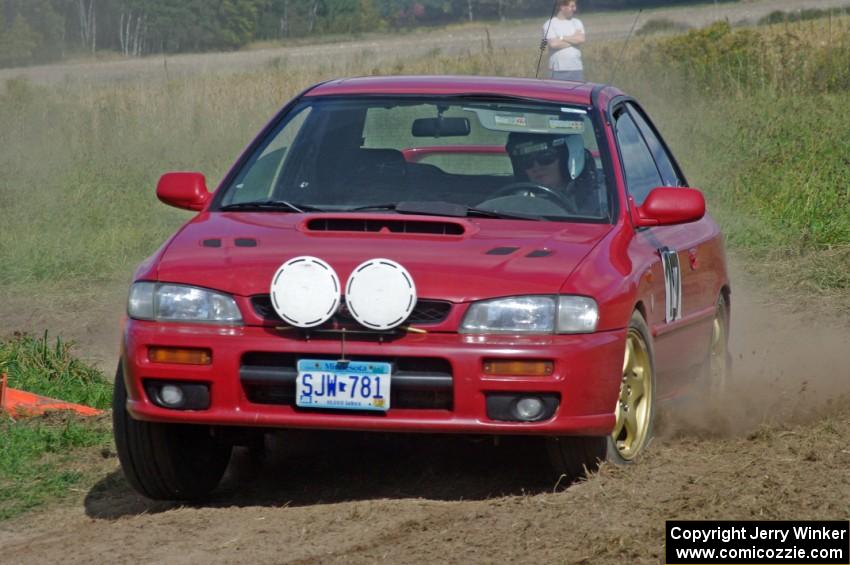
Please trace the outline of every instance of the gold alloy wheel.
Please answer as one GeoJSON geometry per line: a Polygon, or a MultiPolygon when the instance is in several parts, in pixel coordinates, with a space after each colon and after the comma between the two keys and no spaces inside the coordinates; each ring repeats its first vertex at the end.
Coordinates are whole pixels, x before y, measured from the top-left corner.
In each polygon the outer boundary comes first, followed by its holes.
{"type": "Polygon", "coordinates": [[[621,458],[631,460],[639,453],[648,439],[653,395],[652,368],[648,346],[640,332],[634,328],[630,328],[627,336],[620,392],[616,408],[616,421],[612,436],[614,445],[621,458]]]}
{"type": "Polygon", "coordinates": [[[715,316],[712,327],[711,345],[709,363],[709,375],[710,381],[709,385],[710,397],[713,401],[718,401],[725,392],[728,382],[728,368],[727,353],[728,342],[726,332],[726,327],[725,312],[721,303],[715,316]]]}

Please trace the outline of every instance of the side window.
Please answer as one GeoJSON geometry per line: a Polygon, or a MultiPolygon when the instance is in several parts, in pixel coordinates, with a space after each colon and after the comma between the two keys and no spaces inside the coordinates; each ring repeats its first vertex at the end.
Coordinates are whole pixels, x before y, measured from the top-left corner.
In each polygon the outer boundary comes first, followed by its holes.
{"type": "Polygon", "coordinates": [[[302,131],[302,127],[311,111],[309,107],[303,109],[289,119],[283,126],[251,160],[235,180],[234,185],[222,203],[224,205],[266,199],[270,198],[281,174],[282,169],[290,148],[298,134],[302,131]]]}
{"type": "Polygon", "coordinates": [[[636,107],[631,104],[627,104],[632,116],[649,147],[663,179],[663,184],[667,186],[682,186],[684,183],[677,173],[670,156],[654,131],[642,114],[636,107]]]}
{"type": "Polygon", "coordinates": [[[662,180],[649,149],[641,136],[635,123],[627,112],[621,111],[615,118],[616,133],[626,178],[627,189],[638,205],[643,203],[651,189],[663,185],[662,180]]]}

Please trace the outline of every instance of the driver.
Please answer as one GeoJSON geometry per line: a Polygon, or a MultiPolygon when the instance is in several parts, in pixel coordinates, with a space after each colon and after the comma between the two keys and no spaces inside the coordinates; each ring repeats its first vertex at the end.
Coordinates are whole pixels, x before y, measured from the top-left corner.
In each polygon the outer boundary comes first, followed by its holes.
{"type": "Polygon", "coordinates": [[[515,177],[518,182],[527,182],[549,188],[563,197],[563,202],[569,205],[568,212],[581,215],[600,215],[600,205],[595,183],[590,174],[592,160],[585,159],[584,170],[573,180],[568,171],[569,153],[566,136],[520,132],[511,132],[508,138],[506,149],[512,163],[515,177]]]}

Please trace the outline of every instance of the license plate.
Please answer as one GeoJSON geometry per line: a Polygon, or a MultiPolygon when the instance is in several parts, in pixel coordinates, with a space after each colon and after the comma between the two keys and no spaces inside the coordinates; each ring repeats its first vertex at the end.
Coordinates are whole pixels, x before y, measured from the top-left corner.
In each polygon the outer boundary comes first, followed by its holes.
{"type": "Polygon", "coordinates": [[[300,407],[315,408],[357,410],[372,410],[387,411],[390,407],[390,388],[391,368],[390,363],[379,362],[320,360],[301,359],[297,362],[296,397],[296,405],[300,407]]]}

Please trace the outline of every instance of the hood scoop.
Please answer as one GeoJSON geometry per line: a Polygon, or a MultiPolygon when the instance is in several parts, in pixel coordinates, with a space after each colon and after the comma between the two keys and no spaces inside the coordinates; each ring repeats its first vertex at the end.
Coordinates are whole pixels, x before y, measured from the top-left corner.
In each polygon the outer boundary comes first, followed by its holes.
{"type": "Polygon", "coordinates": [[[452,236],[460,236],[466,234],[466,227],[463,223],[440,220],[429,221],[420,219],[384,218],[334,218],[322,217],[309,220],[306,224],[306,232],[358,232],[396,234],[414,234],[452,236]]]}

